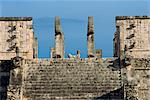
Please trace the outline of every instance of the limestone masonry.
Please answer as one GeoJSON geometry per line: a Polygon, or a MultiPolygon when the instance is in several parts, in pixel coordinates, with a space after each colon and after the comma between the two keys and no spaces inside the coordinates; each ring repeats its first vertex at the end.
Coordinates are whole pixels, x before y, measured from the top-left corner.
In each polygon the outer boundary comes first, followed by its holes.
{"type": "Polygon", "coordinates": [[[91,16],[88,17],[87,34],[87,58],[80,58],[80,50],[77,50],[77,54],[75,55],[68,54],[68,58],[64,57],[65,53],[64,42],[64,34],[61,28],[61,22],[60,17],[57,16],[55,19],[55,46],[50,50],[51,54],[49,59],[42,59],[38,58],[38,39],[34,36],[33,21],[31,17],[0,17],[0,100],[149,100],[150,96],[150,17],[146,16],[116,16],[116,30],[113,41],[114,43],[114,56],[111,58],[102,58],[102,49],[95,50],[94,41],[94,18],[91,16]]]}

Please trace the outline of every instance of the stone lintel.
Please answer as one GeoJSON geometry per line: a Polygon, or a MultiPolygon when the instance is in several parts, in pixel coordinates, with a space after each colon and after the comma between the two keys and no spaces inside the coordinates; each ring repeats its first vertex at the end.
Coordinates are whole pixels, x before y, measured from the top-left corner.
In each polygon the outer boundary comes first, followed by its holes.
{"type": "Polygon", "coordinates": [[[31,21],[32,19],[32,17],[0,17],[0,21],[31,21]]]}
{"type": "Polygon", "coordinates": [[[126,20],[139,19],[150,19],[150,16],[116,16],[116,20],[126,20]]]}

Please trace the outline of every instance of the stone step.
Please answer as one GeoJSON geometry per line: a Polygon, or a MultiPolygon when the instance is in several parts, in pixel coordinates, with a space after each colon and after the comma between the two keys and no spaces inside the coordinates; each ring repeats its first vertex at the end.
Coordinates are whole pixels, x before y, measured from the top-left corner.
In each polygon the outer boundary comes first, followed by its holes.
{"type": "Polygon", "coordinates": [[[56,81],[58,82],[54,81],[44,81],[46,82],[38,81],[26,81],[23,83],[30,84],[34,84],[32,85],[39,84],[49,84],[47,85],[52,84],[57,84],[55,85],[59,84],[57,85],[61,84],[59,85],[64,84],[70,85],[68,84],[77,85],[91,85],[89,84],[97,85],[108,85],[106,84],[110,85],[113,85],[117,83],[120,83],[120,81],[114,82],[95,82],[97,81],[93,82],[92,81],[90,82],[84,81],[80,82],[76,81],[77,82],[71,82],[67,81],[69,82],[63,81],[56,81]]]}
{"type": "Polygon", "coordinates": [[[75,98],[79,98],[79,100],[82,100],[82,98],[87,100],[87,94],[85,97],[85,94],[91,93],[97,95],[102,95],[110,92],[121,87],[121,81],[122,83],[121,76],[121,71],[119,70],[114,70],[107,67],[107,66],[112,63],[107,63],[107,62],[102,64],[94,63],[96,64],[88,63],[78,63],[80,62],[74,63],[69,62],[59,63],[55,63],[51,65],[48,61],[42,61],[41,63],[35,64],[36,63],[31,64],[31,65],[26,73],[27,76],[24,82],[25,86],[24,87],[26,96],[33,99],[34,100],[52,100],[52,98],[58,97],[63,97],[64,100],[70,100],[70,98],[74,98],[74,100],[78,100],[75,98]]]}
{"type": "Polygon", "coordinates": [[[57,95],[63,96],[77,93],[80,94],[90,93],[97,94],[108,93],[113,90],[99,89],[94,89],[96,90],[90,89],[82,89],[76,90],[78,89],[74,90],[64,89],[66,90],[62,89],[57,90],[59,89],[55,90],[57,89],[48,90],[46,91],[45,89],[37,90],[39,89],[35,90],[33,90],[29,89],[25,91],[28,93],[29,93],[29,95],[37,94],[41,94],[44,95],[45,94],[54,95],[59,96],[57,95]]]}
{"type": "Polygon", "coordinates": [[[51,83],[60,84],[70,83],[75,84],[93,84],[91,83],[96,84],[114,84],[122,82],[118,80],[113,81],[107,80],[103,81],[105,80],[99,81],[101,80],[95,81],[91,81],[93,80],[89,81],[81,80],[83,81],[78,80],[80,81],[76,81],[62,80],[26,80],[25,83],[27,83],[32,84],[30,83],[35,84],[36,84],[40,82],[41,83],[49,83],[53,84],[51,83]]]}
{"type": "Polygon", "coordinates": [[[32,98],[33,97],[35,97],[31,99],[36,100],[91,100],[91,97],[83,96],[85,95],[81,96],[73,96],[75,95],[69,96],[63,96],[63,97],[58,95],[54,95],[46,94],[44,96],[40,94],[33,94],[32,98]]]}
{"type": "Polygon", "coordinates": [[[62,87],[83,87],[81,86],[88,87],[92,86],[91,87],[93,86],[94,87],[101,87],[105,86],[108,87],[106,86],[110,87],[108,86],[113,87],[117,86],[117,87],[121,85],[119,84],[112,84],[114,83],[110,84],[109,83],[95,84],[70,84],[64,83],[66,84],[56,83],[44,83],[38,82],[36,83],[32,83],[30,84],[26,83],[26,87],[33,87],[31,86],[39,87],[41,86],[42,87],[46,86],[49,87],[57,86],[62,87]],[[33,85],[31,85],[31,84],[32,84],[33,85]]]}
{"type": "Polygon", "coordinates": [[[39,78],[44,77],[56,79],[55,78],[57,79],[59,76],[59,80],[61,78],[68,78],[75,77],[73,78],[79,77],[79,79],[83,78],[84,79],[88,77],[89,77],[88,80],[91,76],[92,79],[102,79],[103,77],[104,76],[106,80],[108,79],[117,80],[122,77],[119,75],[104,75],[106,76],[99,74],[99,77],[97,77],[97,76],[90,73],[88,74],[84,74],[86,73],[82,74],[76,73],[77,74],[73,73],[53,73],[55,74],[47,73],[35,73],[33,74],[26,74],[28,75],[27,78],[37,77],[35,78],[41,77],[39,78]]]}

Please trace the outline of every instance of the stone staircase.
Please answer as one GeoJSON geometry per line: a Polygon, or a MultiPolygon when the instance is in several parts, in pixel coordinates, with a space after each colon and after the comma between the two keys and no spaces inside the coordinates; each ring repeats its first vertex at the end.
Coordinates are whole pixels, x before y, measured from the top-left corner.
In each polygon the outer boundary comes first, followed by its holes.
{"type": "Polygon", "coordinates": [[[53,61],[51,64],[49,60],[42,60],[37,63],[33,61],[28,61],[27,63],[29,64],[26,64],[28,68],[25,72],[24,82],[23,89],[23,97],[28,99],[26,100],[66,100],[66,99],[70,100],[74,100],[78,99],[82,100],[86,99],[87,100],[95,99],[99,98],[103,100],[104,99],[108,97],[111,98],[117,99],[117,100],[122,98],[122,94],[118,93],[114,93],[111,91],[114,91],[122,87],[121,80],[121,71],[119,70],[114,70],[108,67],[110,63],[106,60],[103,60],[101,63],[97,62],[79,61],[53,61]],[[109,94],[105,98],[101,98],[101,96],[106,95],[109,94]]]}

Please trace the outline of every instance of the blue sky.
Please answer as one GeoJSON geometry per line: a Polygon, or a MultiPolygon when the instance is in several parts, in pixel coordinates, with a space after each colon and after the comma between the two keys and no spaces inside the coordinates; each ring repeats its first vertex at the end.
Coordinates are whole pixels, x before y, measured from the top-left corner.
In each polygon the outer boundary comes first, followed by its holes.
{"type": "Polygon", "coordinates": [[[114,0],[80,0],[25,0],[0,0],[0,16],[29,16],[33,17],[34,25],[34,31],[37,38],[38,36],[39,48],[39,57],[42,58],[49,58],[50,56],[50,47],[54,47],[54,18],[55,16],[59,16],[61,17],[61,21],[62,31],[64,32],[65,38],[65,50],[66,56],[68,53],[75,54],[76,54],[76,50],[80,50],[81,52],[81,56],[86,58],[87,54],[87,45],[86,41],[87,27],[88,16],[94,16],[95,38],[95,49],[102,49],[103,51],[103,57],[111,57],[113,54],[113,38],[115,30],[115,16],[138,16],[149,15],[149,9],[150,9],[148,0],[114,0]]]}

